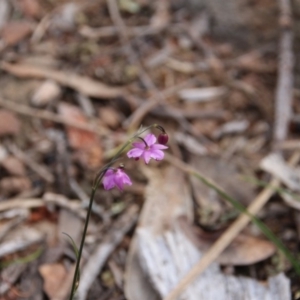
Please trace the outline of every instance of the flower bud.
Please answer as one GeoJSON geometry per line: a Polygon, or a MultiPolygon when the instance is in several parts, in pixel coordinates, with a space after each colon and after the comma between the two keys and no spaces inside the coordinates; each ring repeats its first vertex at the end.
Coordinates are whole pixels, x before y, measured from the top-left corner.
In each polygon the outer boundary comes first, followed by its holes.
{"type": "Polygon", "coordinates": [[[165,133],[161,133],[158,137],[158,143],[161,144],[166,145],[168,142],[169,138],[167,134],[165,133]]]}

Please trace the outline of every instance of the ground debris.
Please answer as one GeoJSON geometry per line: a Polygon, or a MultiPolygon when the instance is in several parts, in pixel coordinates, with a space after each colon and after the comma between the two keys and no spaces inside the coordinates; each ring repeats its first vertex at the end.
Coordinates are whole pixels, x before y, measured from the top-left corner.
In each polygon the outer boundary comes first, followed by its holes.
{"type": "MultiPolygon", "coordinates": [[[[96,190],[84,248],[78,297],[82,300],[121,300],[159,300],[175,289],[182,275],[194,264],[212,294],[203,293],[205,299],[221,299],[217,289],[213,290],[217,283],[228,299],[243,299],[255,292],[259,299],[286,297],[290,292],[295,299],[300,287],[290,263],[269,241],[264,239],[246,215],[242,214],[213,189],[194,177],[197,172],[248,209],[267,225],[295,256],[297,252],[299,229],[299,142],[299,54],[297,13],[300,7],[298,1],[284,0],[277,1],[166,0],[68,0],[0,0],[0,255],[0,299],[68,300],[76,256],[65,233],[79,246],[94,179],[117,151],[142,126],[159,124],[166,130],[169,138],[163,161],[132,161],[125,154],[110,167],[114,168],[123,163],[132,183],[121,192],[115,189],[106,192],[101,184],[96,190]],[[205,274],[212,274],[216,277],[214,284],[205,274]],[[205,262],[197,261],[203,255],[205,262]]],[[[179,284],[187,300],[201,297],[202,289],[190,280],[179,284]]],[[[158,136],[159,128],[152,128],[151,132],[158,136]]]]}

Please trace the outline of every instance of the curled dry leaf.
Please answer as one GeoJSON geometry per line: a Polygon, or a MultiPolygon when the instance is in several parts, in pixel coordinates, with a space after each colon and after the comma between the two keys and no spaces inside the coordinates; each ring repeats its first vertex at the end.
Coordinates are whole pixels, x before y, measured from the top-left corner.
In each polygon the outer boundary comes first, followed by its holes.
{"type": "Polygon", "coordinates": [[[33,105],[39,106],[43,106],[54,100],[59,97],[61,93],[61,89],[59,85],[54,81],[50,80],[45,80],[34,92],[31,101],[33,105]]]}
{"type": "MultiPolygon", "coordinates": [[[[263,260],[268,258],[275,253],[276,249],[274,245],[270,242],[266,240],[248,235],[244,234],[240,234],[226,250],[218,257],[217,262],[224,265],[249,265],[263,260]]],[[[180,223],[181,227],[186,235],[201,252],[207,252],[211,246],[218,238],[220,234],[216,234],[209,232],[205,232],[199,228],[192,227],[187,221],[181,218],[180,223]]]]}
{"type": "Polygon", "coordinates": [[[20,122],[16,115],[9,111],[2,109],[0,109],[0,136],[11,134],[12,135],[16,135],[20,132],[21,126],[20,122]]]}
{"type": "Polygon", "coordinates": [[[66,270],[63,265],[58,263],[53,263],[55,264],[45,264],[39,267],[39,272],[41,275],[44,281],[44,290],[50,299],[55,299],[56,293],[60,286],[61,286],[65,279],[67,274],[66,270]]]}
{"type": "Polygon", "coordinates": [[[113,98],[124,95],[124,91],[120,88],[110,87],[100,82],[94,80],[88,77],[76,75],[74,72],[66,72],[57,70],[49,69],[45,69],[44,67],[40,67],[31,65],[21,64],[10,64],[2,62],[0,68],[16,76],[28,78],[28,77],[37,78],[46,78],[51,79],[63,85],[67,86],[76,90],[87,96],[95,97],[100,98],[113,98]]]}
{"type": "Polygon", "coordinates": [[[299,187],[300,178],[300,174],[299,169],[297,169],[293,168],[286,163],[281,155],[276,153],[272,153],[268,155],[261,161],[260,166],[264,171],[268,172],[277,178],[278,178],[289,188],[294,191],[300,191],[300,185],[299,187]]]}

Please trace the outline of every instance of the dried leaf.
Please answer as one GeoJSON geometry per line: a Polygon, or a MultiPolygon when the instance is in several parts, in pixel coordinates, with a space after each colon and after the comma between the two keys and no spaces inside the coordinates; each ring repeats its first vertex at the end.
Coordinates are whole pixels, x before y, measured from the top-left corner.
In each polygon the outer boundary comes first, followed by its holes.
{"type": "Polygon", "coordinates": [[[19,120],[16,115],[9,111],[2,109],[0,109],[0,136],[11,134],[11,135],[15,135],[19,134],[21,127],[20,121],[19,120]]]}
{"type": "Polygon", "coordinates": [[[228,89],[225,87],[208,87],[206,88],[202,88],[184,89],[179,92],[179,97],[183,100],[189,101],[192,102],[204,102],[213,100],[224,96],[228,93],[228,89]]]}
{"type": "Polygon", "coordinates": [[[234,134],[241,133],[245,131],[246,131],[249,126],[249,122],[246,120],[234,120],[224,124],[219,128],[212,133],[213,138],[217,139],[220,138],[225,135],[230,134],[234,134]]]}
{"type": "Polygon", "coordinates": [[[31,101],[33,105],[39,106],[43,106],[56,99],[60,96],[61,92],[61,89],[59,85],[55,82],[51,80],[45,80],[34,92],[31,101]]]}
{"type": "MultiPolygon", "coordinates": [[[[194,166],[200,173],[204,174],[209,178],[210,178],[225,190],[228,194],[238,201],[247,206],[255,196],[254,190],[251,184],[241,179],[241,174],[238,173],[236,165],[232,162],[229,164],[217,157],[206,157],[208,156],[198,157],[195,156],[190,159],[190,164],[194,166]]],[[[224,211],[224,200],[222,199],[211,189],[194,177],[191,177],[191,181],[196,201],[200,207],[200,222],[202,225],[215,226],[224,211]]]]}
{"type": "MultiPolygon", "coordinates": [[[[69,142],[70,146],[77,150],[79,150],[76,156],[79,158],[82,163],[92,168],[98,167],[101,165],[103,153],[99,137],[97,134],[72,127],[67,126],[66,128],[69,142]]],[[[58,106],[59,113],[67,119],[74,122],[83,123],[87,124],[87,120],[78,107],[65,103],[60,103],[58,106]]]]}
{"type": "Polygon", "coordinates": [[[19,159],[14,156],[10,155],[11,156],[8,156],[3,160],[0,159],[0,163],[6,170],[6,171],[12,175],[21,176],[25,176],[26,172],[26,170],[24,164],[19,159]]]}
{"type": "Polygon", "coordinates": [[[39,242],[43,239],[43,234],[39,231],[31,227],[27,226],[23,225],[25,226],[19,226],[6,237],[5,237],[4,241],[0,244],[0,257],[6,256],[6,255],[14,253],[18,251],[23,250],[28,247],[39,242]]]}
{"type": "MultiPolygon", "coordinates": [[[[218,257],[217,262],[224,265],[249,265],[263,260],[268,258],[275,253],[276,247],[270,242],[266,240],[248,235],[244,234],[239,234],[236,238],[222,254],[218,257]]],[[[206,252],[219,237],[220,233],[216,234],[211,232],[205,232],[198,228],[193,227],[187,222],[183,219],[181,219],[180,222],[181,227],[186,235],[194,244],[201,252],[206,252]]]]}
{"type": "Polygon", "coordinates": [[[44,290],[50,299],[54,299],[54,298],[59,287],[61,286],[65,279],[67,274],[66,270],[62,264],[56,263],[54,264],[45,264],[39,267],[39,271],[44,281],[44,290]]]}
{"type": "Polygon", "coordinates": [[[54,32],[56,31],[69,32],[75,29],[75,25],[76,17],[77,14],[80,9],[80,7],[78,3],[71,3],[73,2],[65,4],[61,7],[59,11],[58,10],[51,20],[50,29],[50,30],[54,32]]]}
{"type": "Polygon", "coordinates": [[[55,70],[48,69],[31,65],[21,64],[10,64],[2,62],[0,68],[16,76],[26,78],[30,77],[37,78],[46,78],[51,79],[63,85],[67,86],[76,90],[88,96],[102,98],[114,98],[123,95],[124,91],[120,88],[110,87],[100,82],[93,80],[88,77],[82,76],[77,75],[73,73],[55,70]]]}
{"type": "Polygon", "coordinates": [[[169,6],[170,4],[168,0],[161,0],[156,3],[156,9],[155,13],[151,19],[151,27],[157,30],[160,30],[164,28],[168,25],[170,21],[170,17],[169,6]]]}
{"type": "Polygon", "coordinates": [[[6,24],[3,28],[1,32],[1,36],[6,46],[12,46],[18,43],[19,42],[31,33],[33,29],[33,24],[30,22],[22,20],[23,21],[12,21],[6,24]]]}
{"type": "Polygon", "coordinates": [[[295,191],[300,191],[300,184],[299,186],[300,178],[300,173],[298,169],[295,169],[287,165],[287,163],[286,163],[281,155],[274,153],[272,153],[267,156],[261,161],[260,166],[263,170],[268,172],[272,174],[274,176],[278,178],[292,190],[295,191]]]}
{"type": "MultiPolygon", "coordinates": [[[[85,149],[89,148],[94,145],[99,143],[99,139],[97,135],[91,132],[89,132],[79,129],[67,126],[66,128],[67,130],[69,145],[75,149],[85,149]]],[[[80,109],[76,106],[61,102],[58,106],[58,110],[59,114],[69,120],[75,122],[88,124],[86,117],[82,113],[80,109]]]]}

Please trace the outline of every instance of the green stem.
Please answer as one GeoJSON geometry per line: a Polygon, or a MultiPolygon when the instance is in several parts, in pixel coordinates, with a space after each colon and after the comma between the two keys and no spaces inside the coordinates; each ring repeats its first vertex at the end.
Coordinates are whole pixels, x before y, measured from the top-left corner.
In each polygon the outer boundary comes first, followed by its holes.
{"type": "Polygon", "coordinates": [[[78,277],[80,265],[81,258],[84,244],[88,226],[89,221],[91,214],[95,193],[105,173],[104,171],[99,177],[92,189],[92,191],[91,195],[87,212],[87,214],[84,226],[83,233],[78,253],[78,257],[76,263],[75,271],[73,279],[70,297],[69,299],[72,300],[76,290],[78,282],[78,277]]]}

